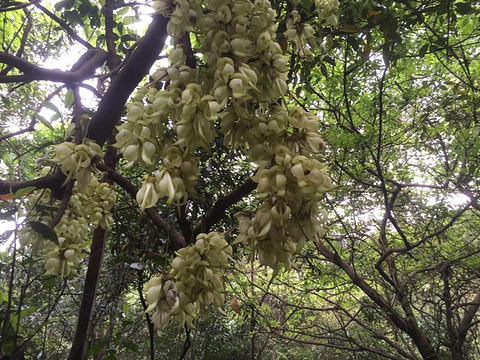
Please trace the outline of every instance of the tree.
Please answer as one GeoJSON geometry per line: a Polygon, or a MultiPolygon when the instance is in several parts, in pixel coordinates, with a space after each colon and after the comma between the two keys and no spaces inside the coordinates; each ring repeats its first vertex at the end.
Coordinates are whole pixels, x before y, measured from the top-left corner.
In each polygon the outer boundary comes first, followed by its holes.
{"type": "MultiPolygon", "coordinates": [[[[170,1],[138,2],[74,0],[57,2],[53,8],[36,2],[1,3],[3,50],[0,54],[3,112],[1,127],[3,216],[16,226],[4,239],[15,238],[4,255],[1,307],[3,356],[13,358],[41,352],[77,359],[87,356],[114,358],[146,344],[134,332],[137,317],[146,318],[150,357],[154,359],[155,329],[173,333],[170,323],[176,322],[187,331],[186,345],[167,356],[184,356],[208,345],[207,332],[250,332],[250,358],[287,352],[282,342],[318,345],[317,356],[343,359],[345,352],[368,358],[416,359],[473,358],[478,355],[478,196],[478,62],[478,4],[472,1],[407,1],[366,2],[326,0],[304,1],[170,1]],[[248,316],[231,327],[215,317],[201,331],[197,321],[225,303],[227,290],[233,311],[248,316]],[[36,65],[59,56],[74,44],[86,50],[68,71],[36,65]],[[62,340],[56,349],[44,339],[60,334],[48,323],[54,319],[60,323],[62,340]],[[146,13],[154,13],[146,32],[137,31],[134,22],[146,13]],[[80,304],[64,294],[82,293],[80,304]],[[37,294],[49,294],[48,302],[37,294]],[[10,93],[20,100],[12,103],[10,93]]],[[[232,349],[245,349],[245,342],[240,341],[232,349]]]]}

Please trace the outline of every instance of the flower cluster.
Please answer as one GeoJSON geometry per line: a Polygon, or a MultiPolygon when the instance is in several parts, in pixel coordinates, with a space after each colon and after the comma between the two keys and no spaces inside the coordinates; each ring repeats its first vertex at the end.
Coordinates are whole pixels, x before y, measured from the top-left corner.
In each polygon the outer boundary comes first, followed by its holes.
{"type": "Polygon", "coordinates": [[[103,154],[100,146],[96,142],[89,140],[85,140],[83,144],[76,145],[70,142],[64,142],[54,146],[55,152],[55,156],[51,161],[60,164],[62,172],[67,176],[67,181],[71,179],[76,179],[79,185],[82,189],[86,188],[92,179],[93,165],[93,160],[95,157],[102,158],[103,154]]]}
{"type": "Polygon", "coordinates": [[[338,18],[336,14],[335,14],[338,9],[340,4],[338,0],[314,0],[316,10],[319,16],[323,19],[325,19],[326,24],[336,26],[338,23],[338,18]]]}
{"type": "MultiPolygon", "coordinates": [[[[37,232],[30,226],[24,226],[19,232],[18,236],[20,245],[24,248],[30,246],[34,255],[42,253],[45,260],[45,265],[47,272],[52,274],[57,273],[63,276],[69,275],[78,265],[81,258],[82,250],[85,242],[88,238],[89,230],[92,226],[100,226],[105,229],[110,228],[113,222],[111,211],[116,199],[116,194],[112,186],[106,183],[101,183],[94,177],[86,187],[84,192],[76,186],[67,206],[58,224],[53,229],[56,236],[56,241],[50,238],[46,239],[41,232],[37,232]]],[[[58,202],[51,197],[50,190],[35,192],[29,195],[26,201],[25,208],[30,209],[26,222],[33,220],[47,227],[53,217],[60,209],[58,202]]]]}
{"type": "Polygon", "coordinates": [[[307,239],[316,239],[324,233],[322,225],[326,218],[324,213],[319,206],[320,194],[332,188],[331,180],[325,173],[326,165],[313,158],[309,158],[303,155],[293,155],[291,150],[284,146],[278,146],[276,150],[275,162],[273,165],[264,163],[265,167],[261,167],[253,179],[258,183],[257,188],[258,197],[265,200],[256,213],[252,218],[243,213],[238,213],[239,225],[239,235],[237,241],[243,241],[249,244],[253,252],[258,254],[258,258],[261,265],[265,265],[273,269],[276,274],[283,264],[287,269],[291,267],[294,255],[300,251],[307,239]]]}
{"type": "Polygon", "coordinates": [[[155,0],[153,3],[153,7],[157,12],[166,16],[169,16],[170,20],[167,25],[167,32],[171,37],[176,37],[182,34],[186,31],[191,29],[191,21],[195,19],[197,13],[192,9],[190,7],[189,1],[185,0],[155,0]]]}
{"type": "Polygon", "coordinates": [[[147,293],[147,301],[149,305],[145,312],[155,311],[153,318],[153,322],[155,326],[159,331],[169,324],[173,318],[180,324],[187,324],[190,328],[194,328],[193,321],[198,317],[199,311],[198,303],[191,303],[189,298],[185,294],[178,291],[174,280],[167,276],[160,275],[153,278],[148,282],[146,287],[147,293]]]}
{"type": "Polygon", "coordinates": [[[79,192],[80,191],[75,192],[70,201],[71,207],[76,208],[85,218],[87,222],[95,227],[99,226],[106,230],[112,227],[113,219],[111,212],[116,200],[116,193],[112,185],[106,182],[100,183],[95,177],[86,189],[85,191],[79,192]]]}
{"type": "Polygon", "coordinates": [[[198,167],[197,166],[197,158],[187,152],[182,152],[179,147],[173,145],[168,147],[165,151],[166,155],[163,160],[163,166],[161,170],[156,172],[154,176],[147,177],[136,196],[137,201],[142,211],[155,205],[159,199],[165,197],[168,204],[175,202],[177,204],[187,200],[189,194],[194,193],[194,185],[197,178],[198,167]]]}
{"type": "Polygon", "coordinates": [[[155,326],[160,330],[166,326],[172,318],[177,320],[181,325],[186,324],[192,328],[193,321],[199,314],[201,310],[207,310],[212,304],[219,310],[225,300],[225,288],[223,280],[223,269],[228,268],[228,262],[232,253],[232,248],[225,240],[222,234],[212,232],[208,234],[201,233],[197,237],[195,243],[178,251],[177,256],[171,263],[172,269],[168,277],[162,276],[152,278],[147,285],[147,298],[149,305],[147,311],[156,310],[153,318],[155,326]]]}
{"type": "Polygon", "coordinates": [[[116,138],[116,147],[120,148],[128,161],[127,168],[137,162],[147,169],[153,169],[158,163],[158,153],[160,149],[160,140],[163,136],[163,132],[162,111],[164,107],[157,103],[144,105],[142,99],[146,92],[144,91],[139,91],[134,98],[132,103],[127,104],[127,121],[121,126],[116,138]]]}
{"type": "MultiPolygon", "coordinates": [[[[202,56],[196,59],[198,66],[194,69],[187,65],[187,56],[183,42],[178,41],[168,56],[169,66],[157,70],[152,76],[157,86],[140,90],[128,107],[127,122],[119,126],[117,145],[130,163],[139,163],[148,174],[136,197],[142,211],[153,206],[163,197],[168,204],[183,203],[194,190],[198,159],[194,154],[196,148],[202,147],[208,151],[213,140],[218,136],[222,136],[227,147],[241,150],[258,168],[253,180],[258,183],[257,194],[263,203],[253,217],[239,216],[240,223],[239,240],[248,243],[261,263],[278,271],[282,266],[291,267],[295,254],[302,248],[306,238],[317,239],[323,232],[324,215],[319,205],[320,194],[331,188],[331,181],[325,173],[325,165],[314,157],[325,147],[318,133],[318,119],[297,106],[289,111],[282,100],[287,91],[288,58],[276,40],[276,14],[267,0],[190,0],[162,0],[154,2],[157,11],[169,17],[168,31],[176,40],[187,31],[194,33],[198,40],[202,56]],[[166,133],[174,135],[165,139],[166,133]]],[[[301,21],[300,15],[295,9],[290,15],[287,26],[287,38],[294,43],[302,56],[311,56],[310,45],[314,35],[313,28],[301,21]]],[[[331,22],[331,16],[338,7],[338,1],[320,0],[315,2],[319,15],[331,22]]]]}
{"type": "Polygon", "coordinates": [[[58,238],[58,244],[51,241],[47,241],[43,250],[45,261],[45,267],[48,273],[52,274],[59,273],[62,277],[69,275],[78,265],[80,260],[82,245],[87,237],[89,228],[85,218],[72,209],[67,209],[59,222],[54,229],[58,238]]]}
{"type": "Polygon", "coordinates": [[[287,22],[287,30],[284,35],[294,44],[300,56],[308,58],[312,58],[311,44],[315,39],[315,31],[312,26],[308,23],[302,20],[300,15],[297,10],[293,10],[289,15],[287,22]]]}

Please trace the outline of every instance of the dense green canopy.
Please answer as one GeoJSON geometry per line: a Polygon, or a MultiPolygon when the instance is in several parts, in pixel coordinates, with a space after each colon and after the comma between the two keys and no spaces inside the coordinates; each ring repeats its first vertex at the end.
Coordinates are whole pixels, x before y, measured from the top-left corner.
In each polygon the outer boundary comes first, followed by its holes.
{"type": "Polygon", "coordinates": [[[157,359],[476,359],[480,357],[480,176],[480,96],[480,2],[465,0],[285,0],[165,0],[128,2],[121,0],[68,0],[60,1],[0,1],[0,273],[0,359],[125,359],[129,357],[157,359]]]}

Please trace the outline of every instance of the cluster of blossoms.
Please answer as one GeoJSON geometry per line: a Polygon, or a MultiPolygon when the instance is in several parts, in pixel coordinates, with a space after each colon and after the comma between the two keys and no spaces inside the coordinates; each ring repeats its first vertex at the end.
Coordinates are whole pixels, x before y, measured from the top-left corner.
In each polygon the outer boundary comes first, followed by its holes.
{"type": "Polygon", "coordinates": [[[312,57],[311,44],[315,39],[315,31],[312,26],[308,23],[302,20],[300,15],[297,10],[293,10],[289,15],[287,22],[287,30],[284,35],[294,44],[300,56],[308,58],[312,57]]]}
{"type": "Polygon", "coordinates": [[[239,221],[239,235],[237,241],[243,241],[248,243],[253,251],[257,253],[260,264],[265,265],[273,269],[275,273],[283,266],[290,269],[295,254],[301,250],[307,239],[317,240],[324,232],[322,225],[326,219],[326,215],[319,205],[321,194],[332,188],[331,180],[325,172],[327,166],[309,155],[323,149],[323,142],[319,136],[316,118],[297,107],[290,112],[292,132],[283,138],[283,146],[280,141],[274,152],[274,160],[261,161],[258,170],[253,179],[257,184],[257,197],[265,200],[253,218],[243,213],[236,214],[239,221]]]}
{"type": "MultiPolygon", "coordinates": [[[[285,35],[289,41],[293,43],[295,49],[299,56],[311,59],[312,57],[312,47],[316,39],[314,28],[307,22],[303,19],[299,12],[295,9],[290,12],[288,18],[286,26],[287,28],[285,35]]],[[[337,26],[338,20],[336,13],[339,7],[339,0],[315,0],[314,5],[317,13],[320,18],[324,20],[327,25],[337,26]]],[[[292,2],[295,6],[299,4],[298,0],[292,2]]]]}
{"type": "Polygon", "coordinates": [[[142,211],[155,205],[159,199],[165,197],[168,204],[174,203],[179,203],[187,199],[189,193],[193,195],[198,170],[197,166],[198,158],[187,152],[182,152],[176,145],[172,145],[166,148],[164,157],[162,170],[155,172],[154,176],[149,176],[143,184],[136,196],[137,201],[142,211]]]}
{"type": "Polygon", "coordinates": [[[76,179],[81,189],[86,189],[92,178],[94,159],[95,157],[102,158],[103,154],[100,146],[96,142],[89,140],[85,140],[84,143],[76,145],[70,142],[64,142],[54,146],[55,152],[55,156],[51,161],[60,165],[62,171],[67,177],[67,181],[71,179],[76,179]]]}
{"type": "Polygon", "coordinates": [[[162,330],[173,318],[182,325],[186,323],[189,327],[193,327],[193,322],[202,311],[206,311],[212,304],[219,310],[225,300],[225,288],[223,280],[223,270],[229,266],[228,262],[232,253],[232,248],[225,240],[222,234],[212,232],[208,234],[201,233],[197,237],[195,243],[178,251],[177,256],[172,262],[172,267],[169,276],[158,276],[151,279],[147,285],[147,300],[149,304],[147,311],[155,310],[153,321],[157,329],[162,330]]]}
{"type": "Polygon", "coordinates": [[[147,169],[154,168],[158,162],[158,153],[160,149],[160,141],[163,136],[162,106],[158,106],[158,102],[153,104],[144,105],[142,99],[146,94],[146,90],[141,90],[136,95],[131,103],[127,104],[127,122],[123,124],[121,129],[116,136],[116,142],[118,147],[123,149],[123,153],[128,161],[127,166],[131,166],[135,163],[139,163],[147,169]]]}
{"type": "MultiPolygon", "coordinates": [[[[19,232],[19,242],[22,247],[31,246],[33,254],[42,253],[46,261],[45,265],[47,273],[67,276],[78,266],[81,256],[83,246],[88,237],[90,227],[97,226],[107,229],[111,227],[113,223],[111,211],[116,199],[116,193],[109,183],[101,183],[92,175],[95,171],[94,163],[104,156],[101,147],[93,141],[86,139],[80,144],[65,142],[54,146],[55,156],[51,161],[59,165],[61,170],[67,177],[65,183],[72,179],[76,180],[67,206],[64,210],[50,193],[50,190],[37,191],[28,196],[24,207],[28,210],[26,225],[19,232]],[[54,217],[61,210],[61,217],[53,229],[55,237],[47,236],[33,226],[28,225],[29,220],[42,224],[44,229],[48,228],[54,217]]],[[[46,167],[41,171],[45,175],[50,171],[50,167],[46,167]]]]}
{"type": "MultiPolygon", "coordinates": [[[[208,151],[216,138],[221,137],[226,147],[243,153],[257,171],[253,179],[257,184],[257,196],[261,204],[256,214],[239,214],[239,234],[236,241],[248,244],[254,257],[277,272],[283,267],[290,268],[295,257],[308,239],[316,240],[324,234],[323,226],[326,216],[320,205],[321,194],[332,188],[331,179],[325,174],[326,165],[315,158],[325,145],[318,134],[318,118],[298,107],[287,109],[284,97],[288,91],[287,76],[289,60],[276,40],[276,13],[267,0],[161,0],[153,2],[155,9],[170,19],[166,28],[174,43],[168,57],[169,66],[156,70],[151,86],[140,90],[128,107],[127,121],[118,127],[117,146],[129,162],[139,164],[146,172],[145,180],[136,197],[141,210],[152,207],[164,197],[167,204],[181,204],[194,193],[198,160],[194,152],[199,146],[208,151]],[[194,35],[200,45],[197,59],[185,46],[186,30],[194,35]]],[[[179,251],[173,262],[170,274],[152,279],[148,286],[149,311],[155,309],[155,325],[161,329],[173,318],[190,325],[201,309],[210,305],[221,306],[224,300],[221,270],[232,250],[219,234],[200,235],[195,244],[179,251]]],[[[304,55],[308,57],[314,29],[301,23],[299,14],[294,10],[289,20],[287,36],[304,55]]],[[[314,1],[319,15],[331,24],[335,23],[334,12],[338,6],[337,0],[314,1]]]]}
{"type": "Polygon", "coordinates": [[[68,205],[60,220],[53,230],[57,239],[56,243],[52,239],[48,239],[28,225],[28,221],[34,220],[48,226],[54,215],[59,209],[58,201],[53,200],[49,190],[37,191],[27,197],[25,208],[30,209],[27,218],[27,225],[20,230],[18,236],[20,245],[24,247],[31,246],[33,254],[42,253],[46,261],[45,265],[47,272],[52,274],[56,273],[65,276],[69,275],[77,266],[80,260],[83,246],[88,237],[90,226],[100,226],[105,229],[110,228],[113,222],[111,211],[116,199],[116,194],[112,186],[106,183],[99,183],[97,179],[93,178],[83,192],[79,187],[75,188],[68,205]]]}
{"type": "Polygon", "coordinates": [[[338,0],[314,0],[315,8],[319,16],[323,19],[325,19],[326,24],[328,24],[336,26],[338,23],[338,18],[336,14],[340,4],[338,0]]]}

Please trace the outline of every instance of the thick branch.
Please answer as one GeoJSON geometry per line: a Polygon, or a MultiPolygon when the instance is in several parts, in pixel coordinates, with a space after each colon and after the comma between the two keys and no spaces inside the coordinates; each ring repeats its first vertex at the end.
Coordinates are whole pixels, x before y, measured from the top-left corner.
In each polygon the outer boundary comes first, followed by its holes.
{"type": "Polygon", "coordinates": [[[149,71],[163,47],[167,36],[166,30],[166,26],[168,19],[160,15],[154,15],[151,23],[145,35],[141,40],[121,71],[114,80],[100,103],[97,111],[90,121],[87,132],[87,137],[96,141],[99,145],[103,145],[115,126],[122,113],[124,106],[132,92],[143,78],[149,71]]]}
{"type": "Polygon", "coordinates": [[[107,65],[111,71],[116,68],[121,64],[121,59],[116,53],[113,28],[114,28],[114,21],[113,17],[114,5],[114,0],[106,0],[104,9],[105,19],[105,31],[107,50],[108,54],[107,61],[107,65]]]}
{"type": "Polygon", "coordinates": [[[480,293],[477,293],[472,303],[471,302],[465,311],[464,317],[459,325],[458,332],[458,337],[462,344],[465,339],[469,329],[472,325],[472,320],[473,322],[474,317],[480,306],[480,293]]]}
{"type": "Polygon", "coordinates": [[[56,82],[70,83],[79,82],[93,75],[96,69],[104,63],[106,59],[106,52],[101,49],[90,49],[81,57],[85,61],[74,71],[63,71],[55,69],[46,69],[33,64],[24,59],[18,57],[4,52],[0,52],[0,62],[14,67],[23,72],[24,74],[20,75],[0,76],[0,83],[27,82],[38,80],[44,80],[56,82]]]}
{"type": "Polygon", "coordinates": [[[14,193],[20,189],[28,187],[34,187],[38,189],[43,189],[48,188],[54,190],[58,189],[63,183],[65,179],[65,175],[59,171],[40,178],[19,182],[12,182],[0,180],[0,194],[5,194],[14,193]]]}
{"type": "Polygon", "coordinates": [[[257,184],[250,179],[248,179],[245,183],[227,195],[223,197],[219,198],[212,208],[209,213],[207,213],[202,222],[194,231],[195,238],[200,232],[208,232],[224,215],[225,210],[229,207],[242,199],[249,194],[255,189],[257,184]]]}

